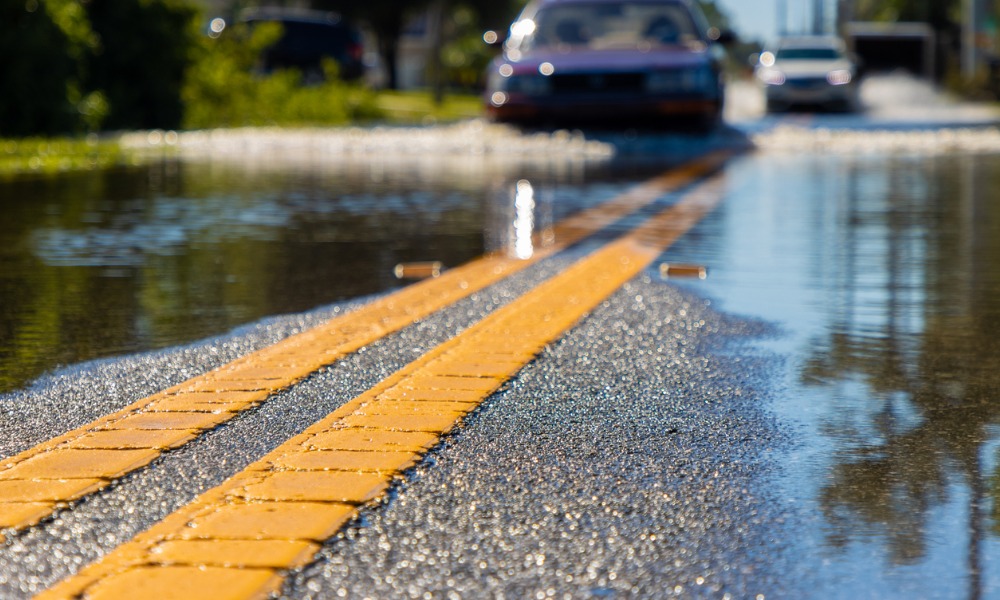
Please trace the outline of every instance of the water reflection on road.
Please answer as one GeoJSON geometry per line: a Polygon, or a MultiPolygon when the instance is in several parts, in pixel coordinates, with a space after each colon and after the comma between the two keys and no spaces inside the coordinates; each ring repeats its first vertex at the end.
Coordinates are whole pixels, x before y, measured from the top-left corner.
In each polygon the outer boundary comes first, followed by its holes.
{"type": "Polygon", "coordinates": [[[814,557],[825,597],[986,597],[1000,592],[1000,302],[1000,176],[1000,157],[993,155],[864,157],[765,153],[745,159],[730,170],[731,197],[708,226],[709,236],[689,239],[677,256],[712,266],[713,278],[698,287],[721,300],[725,309],[762,317],[784,329],[770,347],[791,358],[788,379],[775,404],[783,419],[797,424],[798,447],[788,456],[786,476],[779,485],[806,525],[792,546],[802,546],[802,556],[814,557]]]}
{"type": "Polygon", "coordinates": [[[543,229],[555,220],[605,197],[617,184],[600,180],[633,177],[633,172],[613,177],[599,164],[585,168],[581,160],[513,162],[489,166],[481,160],[461,165],[456,161],[387,164],[369,155],[359,162],[324,159],[315,163],[295,161],[241,165],[232,162],[163,160],[146,166],[44,179],[23,179],[0,182],[5,218],[0,223],[0,391],[11,391],[54,368],[90,359],[164,347],[199,339],[269,316],[312,309],[332,302],[384,292],[404,284],[394,274],[397,263],[440,260],[445,268],[463,263],[485,251],[501,250],[524,238],[524,219],[517,221],[516,186],[521,179],[546,182],[533,196],[531,228],[543,229]]]}

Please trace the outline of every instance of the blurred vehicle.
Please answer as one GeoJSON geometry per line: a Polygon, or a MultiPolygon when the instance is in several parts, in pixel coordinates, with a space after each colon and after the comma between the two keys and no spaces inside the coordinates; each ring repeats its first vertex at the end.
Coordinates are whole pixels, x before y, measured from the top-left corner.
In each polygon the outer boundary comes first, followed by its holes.
{"type": "Polygon", "coordinates": [[[756,77],[764,87],[768,112],[786,110],[795,106],[812,106],[851,111],[859,108],[858,91],[859,72],[857,63],[848,55],[843,39],[831,36],[807,36],[782,39],[773,51],[762,52],[756,70],[756,77]]]}
{"type": "Polygon", "coordinates": [[[725,51],[717,44],[733,37],[710,27],[694,0],[535,0],[529,3],[512,26],[502,54],[489,66],[485,99],[487,114],[496,120],[518,122],[545,122],[573,120],[636,121],[654,125],[673,120],[693,121],[703,128],[713,128],[720,120],[725,90],[720,66],[725,51]]]}
{"type": "Polygon", "coordinates": [[[248,9],[240,13],[240,21],[251,26],[262,23],[279,23],[282,27],[282,36],[275,44],[266,50],[261,58],[261,68],[265,73],[280,69],[295,69],[301,72],[306,82],[315,82],[324,79],[323,59],[331,59],[339,66],[339,78],[346,80],[355,80],[365,74],[363,39],[360,30],[336,13],[273,7],[248,9]]]}

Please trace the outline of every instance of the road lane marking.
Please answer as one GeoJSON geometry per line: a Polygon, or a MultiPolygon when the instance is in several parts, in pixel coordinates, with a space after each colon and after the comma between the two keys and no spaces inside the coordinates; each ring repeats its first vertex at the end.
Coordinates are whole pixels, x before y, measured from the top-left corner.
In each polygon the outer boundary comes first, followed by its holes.
{"type": "Polygon", "coordinates": [[[135,569],[123,574],[107,585],[87,595],[88,600],[133,599],[162,599],[171,598],[184,599],[209,598],[216,600],[254,599],[265,600],[278,590],[282,580],[270,569],[207,567],[176,566],[168,569],[149,567],[135,569]]]}
{"type": "MultiPolygon", "coordinates": [[[[151,462],[163,452],[176,447],[254,407],[320,369],[390,333],[395,332],[574,243],[704,175],[718,169],[734,152],[724,150],[702,157],[633,188],[607,202],[564,219],[553,228],[555,243],[541,248],[528,261],[500,255],[486,256],[385,296],[344,315],[131,404],[126,407],[6,459],[0,460],[0,529],[19,530],[33,526],[70,501],[101,489],[120,477],[151,462]],[[108,470],[92,469],[73,478],[63,471],[64,483],[47,473],[14,468],[36,457],[67,449],[93,454],[93,463],[110,456],[106,451],[129,452],[145,450],[144,458],[125,471],[117,466],[131,455],[124,454],[107,461],[108,470]]],[[[71,456],[58,453],[50,458],[71,456]]]]}
{"type": "Polygon", "coordinates": [[[157,598],[214,598],[217,591],[235,580],[240,587],[231,598],[258,598],[273,592],[290,570],[302,567],[311,543],[323,541],[357,514],[358,508],[383,496],[394,479],[432,448],[469,413],[532,360],[547,345],[558,339],[623,285],[645,269],[679,237],[694,226],[722,200],[722,176],[714,177],[692,191],[675,205],[598,250],[434,348],[270,452],[256,462],[74,575],[35,597],[39,600],[135,597],[133,586],[156,591],[157,598]],[[280,539],[301,544],[275,551],[253,564],[247,559],[263,539],[280,539]],[[165,582],[186,577],[198,568],[199,589],[188,586],[177,592],[165,582]],[[316,528],[309,529],[294,512],[320,512],[316,528]],[[436,415],[440,409],[450,418],[430,423],[413,415],[436,415]],[[188,551],[176,542],[196,540],[206,545],[188,551]],[[477,372],[469,365],[501,365],[500,369],[477,372]],[[461,400],[441,401],[451,391],[461,400]]]}

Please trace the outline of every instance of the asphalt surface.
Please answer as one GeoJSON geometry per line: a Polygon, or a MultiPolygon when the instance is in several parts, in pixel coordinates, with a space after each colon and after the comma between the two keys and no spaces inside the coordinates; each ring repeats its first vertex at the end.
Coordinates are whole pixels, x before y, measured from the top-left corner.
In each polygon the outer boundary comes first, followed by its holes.
{"type": "Polygon", "coordinates": [[[732,321],[712,312],[707,304],[648,277],[628,284],[600,310],[529,366],[508,388],[494,397],[397,489],[390,500],[326,546],[320,561],[293,580],[286,590],[287,598],[324,597],[495,597],[750,597],[778,587],[781,575],[772,561],[781,554],[782,527],[769,491],[759,486],[771,468],[770,453],[782,438],[776,425],[761,409],[760,362],[732,356],[733,346],[763,332],[757,325],[732,321]]]}
{"type": "MultiPolygon", "coordinates": [[[[762,343],[782,335],[766,324],[722,314],[692,286],[664,281],[653,267],[627,285],[534,360],[392,487],[390,494],[326,543],[314,562],[287,579],[281,595],[288,598],[658,598],[662,597],[759,598],[837,597],[838,585],[822,573],[827,559],[820,553],[804,553],[798,538],[809,515],[775,483],[788,474],[781,462],[795,446],[796,432],[771,412],[787,357],[770,353],[762,343]]],[[[251,410],[24,532],[10,534],[0,548],[0,598],[28,598],[97,559],[430,349],[559,271],[598,242],[593,241],[542,262],[427,319],[372,344],[251,410]]],[[[350,309],[362,300],[272,319],[181,348],[89,363],[57,371],[20,392],[0,397],[0,458],[8,456],[350,309]]],[[[758,146],[857,153],[872,147],[871,136],[836,131],[746,130],[758,146]]],[[[947,130],[878,137],[893,148],[947,147],[961,137],[947,130]]],[[[971,132],[973,147],[1000,148],[996,130],[971,132]]],[[[580,151],[600,153],[600,147],[582,145],[580,151]]]]}
{"type": "MultiPolygon", "coordinates": [[[[762,371],[769,357],[746,351],[767,330],[761,324],[740,322],[714,313],[706,302],[684,293],[651,271],[630,283],[558,343],[550,347],[394,487],[389,497],[328,543],[315,564],[289,580],[284,593],[290,598],[351,597],[644,597],[674,594],[715,597],[780,590],[783,529],[781,503],[766,488],[773,450],[783,439],[777,424],[762,408],[768,393],[762,371]]],[[[11,536],[0,551],[0,597],[27,598],[106,553],[421,354],[566,265],[583,247],[549,260],[365,349],[122,480],[35,528],[11,536]]],[[[274,319],[186,348],[88,364],[56,373],[23,392],[4,398],[0,444],[5,457],[177,382],[302,329],[350,305],[274,319]]]]}

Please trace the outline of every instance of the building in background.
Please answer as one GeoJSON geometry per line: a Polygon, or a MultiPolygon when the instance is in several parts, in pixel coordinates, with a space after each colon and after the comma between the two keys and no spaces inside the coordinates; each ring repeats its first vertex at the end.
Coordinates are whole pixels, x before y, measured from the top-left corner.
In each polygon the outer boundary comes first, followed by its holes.
{"type": "Polygon", "coordinates": [[[872,70],[892,70],[896,68],[939,81],[963,81],[967,84],[982,81],[1000,70],[999,0],[777,0],[775,17],[779,34],[838,34],[844,37],[872,70]]]}

